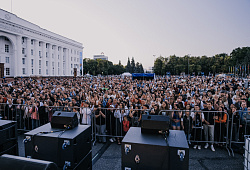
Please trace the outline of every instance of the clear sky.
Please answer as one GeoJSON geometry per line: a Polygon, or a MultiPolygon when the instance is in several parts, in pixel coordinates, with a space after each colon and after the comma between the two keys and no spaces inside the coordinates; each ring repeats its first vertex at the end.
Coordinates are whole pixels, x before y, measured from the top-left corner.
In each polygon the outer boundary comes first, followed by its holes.
{"type": "MultiPolygon", "coordinates": [[[[118,64],[119,59],[125,66],[127,63],[127,58],[130,57],[143,64],[144,68],[148,69],[148,67],[153,66],[154,59],[153,54],[157,57],[161,55],[164,57],[172,55],[183,56],[189,54],[192,56],[200,56],[205,55],[210,56],[221,53],[230,53],[234,48],[246,46],[250,46],[250,0],[12,0],[12,13],[41,27],[82,43],[84,47],[83,54],[83,58],[93,58],[93,54],[100,54],[104,52],[114,64],[118,64]]],[[[11,12],[11,0],[0,0],[0,8],[11,12]]]]}

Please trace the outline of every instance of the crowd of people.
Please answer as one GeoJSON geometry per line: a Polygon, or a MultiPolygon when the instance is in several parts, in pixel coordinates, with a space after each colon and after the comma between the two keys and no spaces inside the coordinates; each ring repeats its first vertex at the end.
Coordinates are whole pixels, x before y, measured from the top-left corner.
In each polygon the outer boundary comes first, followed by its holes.
{"type": "Polygon", "coordinates": [[[111,142],[117,141],[121,145],[121,137],[124,136],[131,126],[141,126],[142,114],[159,115],[165,115],[171,117],[171,129],[178,130],[184,130],[189,142],[194,141],[194,149],[201,149],[201,144],[204,143],[204,149],[210,147],[212,151],[215,151],[214,144],[223,145],[226,137],[236,141],[243,141],[244,135],[249,134],[250,125],[250,89],[247,82],[240,78],[230,77],[208,77],[204,76],[188,77],[175,76],[165,77],[157,77],[152,80],[132,80],[131,77],[111,76],[104,77],[60,78],[21,78],[9,80],[2,80],[0,91],[0,119],[17,120],[19,129],[33,129],[51,121],[52,114],[56,111],[63,111],[78,112],[79,123],[93,125],[99,135],[98,141],[105,143],[108,135],[111,142]]]}

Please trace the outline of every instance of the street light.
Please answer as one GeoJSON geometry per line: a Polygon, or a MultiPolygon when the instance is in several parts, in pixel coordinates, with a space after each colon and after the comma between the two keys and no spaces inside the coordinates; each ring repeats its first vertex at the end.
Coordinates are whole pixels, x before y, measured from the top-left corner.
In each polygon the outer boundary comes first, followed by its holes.
{"type": "Polygon", "coordinates": [[[188,77],[189,75],[189,58],[191,54],[188,54],[188,77]]]}

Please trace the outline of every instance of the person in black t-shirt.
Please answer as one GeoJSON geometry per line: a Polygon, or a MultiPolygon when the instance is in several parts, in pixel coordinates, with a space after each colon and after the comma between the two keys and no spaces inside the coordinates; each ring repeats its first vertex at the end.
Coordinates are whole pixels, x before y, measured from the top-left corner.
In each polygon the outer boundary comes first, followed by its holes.
{"type": "MultiPolygon", "coordinates": [[[[95,119],[96,124],[97,134],[102,135],[106,135],[105,131],[106,131],[105,119],[106,117],[102,110],[101,109],[101,104],[97,105],[95,105],[94,108],[94,112],[96,120],[95,119]]],[[[99,136],[99,142],[107,143],[106,142],[106,137],[104,136],[99,136]]]]}
{"type": "Polygon", "coordinates": [[[207,108],[206,108],[202,111],[206,111],[202,113],[204,113],[205,122],[203,126],[204,127],[204,131],[205,139],[207,142],[204,148],[207,149],[209,146],[208,141],[210,141],[211,145],[211,150],[214,151],[215,151],[213,144],[214,142],[214,119],[216,119],[215,112],[213,111],[215,111],[212,107],[212,103],[213,102],[209,101],[207,103],[207,108]],[[209,135],[209,139],[208,137],[209,135]]]}

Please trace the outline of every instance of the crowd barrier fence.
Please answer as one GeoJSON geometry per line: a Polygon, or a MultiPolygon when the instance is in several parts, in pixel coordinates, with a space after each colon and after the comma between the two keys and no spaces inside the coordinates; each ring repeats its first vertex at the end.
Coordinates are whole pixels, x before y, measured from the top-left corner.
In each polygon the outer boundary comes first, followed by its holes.
{"type": "MultiPolygon", "coordinates": [[[[97,142],[105,142],[109,139],[121,140],[125,135],[128,127],[134,126],[141,127],[141,114],[150,114],[150,110],[135,109],[133,110],[125,108],[121,109],[117,108],[96,108],[61,106],[52,106],[40,107],[39,114],[37,117],[32,115],[30,111],[34,105],[8,104],[0,103],[0,119],[5,119],[17,121],[17,127],[18,131],[29,131],[37,127],[50,122],[53,114],[56,111],[60,111],[77,112],[81,124],[91,125],[92,133],[92,141],[94,145],[97,142]],[[125,115],[130,123],[123,122],[125,115]]],[[[238,124],[235,123],[237,113],[240,114],[240,111],[235,112],[230,119],[229,114],[223,111],[212,111],[178,110],[162,110],[157,114],[170,116],[171,121],[171,125],[170,129],[177,129],[179,128],[184,131],[187,137],[187,142],[197,144],[203,143],[218,144],[225,146],[230,156],[230,149],[233,154],[232,144],[238,143],[242,144],[245,142],[238,140],[238,134],[249,135],[250,121],[243,125],[240,118],[238,124]],[[207,125],[205,121],[197,122],[197,119],[193,119],[186,124],[184,123],[186,118],[181,115],[187,115],[187,111],[193,117],[200,113],[204,115],[205,120],[208,121],[208,118],[213,118],[212,125],[207,125]],[[226,121],[222,122],[224,113],[226,116],[226,121]]]]}
{"type": "Polygon", "coordinates": [[[234,157],[234,153],[233,148],[234,146],[237,147],[236,145],[239,144],[244,144],[245,142],[245,136],[249,136],[250,134],[250,111],[244,111],[238,110],[233,113],[232,112],[232,116],[230,124],[230,142],[229,147],[231,150],[234,157]]]}

